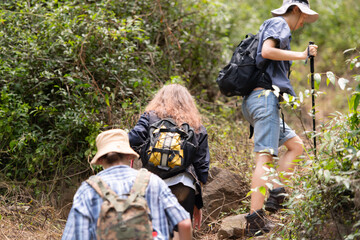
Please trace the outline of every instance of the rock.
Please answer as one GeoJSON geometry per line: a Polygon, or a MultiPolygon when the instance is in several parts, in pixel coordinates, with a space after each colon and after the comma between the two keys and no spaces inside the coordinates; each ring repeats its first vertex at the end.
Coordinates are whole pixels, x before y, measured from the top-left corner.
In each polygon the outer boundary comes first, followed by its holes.
{"type": "Polygon", "coordinates": [[[246,225],[246,220],[245,218],[246,214],[241,214],[239,215],[227,217],[223,219],[219,230],[217,235],[218,239],[227,239],[231,238],[231,239],[243,237],[246,225]]]}
{"type": "Polygon", "coordinates": [[[214,220],[218,218],[221,212],[229,212],[233,209],[237,209],[249,190],[249,186],[245,179],[234,173],[228,170],[215,167],[210,170],[209,175],[209,182],[204,186],[203,193],[204,209],[203,211],[205,218],[209,218],[210,221],[214,220]]]}

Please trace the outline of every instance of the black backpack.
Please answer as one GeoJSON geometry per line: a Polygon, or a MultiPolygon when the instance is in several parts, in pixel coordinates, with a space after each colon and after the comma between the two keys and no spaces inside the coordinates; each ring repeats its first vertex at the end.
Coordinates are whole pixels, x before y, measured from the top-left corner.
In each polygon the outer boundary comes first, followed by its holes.
{"type": "Polygon", "coordinates": [[[149,130],[149,138],[140,151],[141,160],[144,168],[164,179],[174,176],[182,172],[192,164],[193,157],[197,150],[198,145],[194,130],[187,123],[183,123],[180,127],[170,118],[158,120],[150,125],[149,130]]]}
{"type": "Polygon", "coordinates": [[[263,68],[259,69],[256,65],[256,57],[259,40],[259,33],[255,35],[249,33],[240,43],[236,48],[230,61],[220,72],[216,80],[222,94],[229,97],[234,95],[241,96],[245,96],[250,94],[252,90],[256,87],[257,82],[264,73],[270,61],[266,61],[263,68]]]}

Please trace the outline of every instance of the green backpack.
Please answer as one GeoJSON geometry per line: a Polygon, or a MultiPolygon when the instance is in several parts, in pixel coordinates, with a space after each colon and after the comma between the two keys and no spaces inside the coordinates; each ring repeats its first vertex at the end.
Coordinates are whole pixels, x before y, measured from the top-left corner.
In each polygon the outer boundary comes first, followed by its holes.
{"type": "Polygon", "coordinates": [[[113,191],[109,187],[99,176],[91,176],[86,182],[102,197],[103,201],[99,217],[97,223],[97,231],[96,229],[97,239],[104,240],[109,239],[113,240],[117,239],[128,240],[144,240],[153,239],[153,230],[151,220],[149,215],[150,211],[145,198],[145,193],[150,177],[150,173],[145,169],[140,169],[129,195],[127,199],[122,199],[113,191]]]}

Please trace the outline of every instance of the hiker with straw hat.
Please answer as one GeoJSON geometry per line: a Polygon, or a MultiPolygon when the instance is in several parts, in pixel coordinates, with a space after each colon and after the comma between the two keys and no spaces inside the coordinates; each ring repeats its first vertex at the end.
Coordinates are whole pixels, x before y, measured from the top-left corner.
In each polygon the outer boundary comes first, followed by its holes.
{"type": "MultiPolygon", "coordinates": [[[[259,32],[259,44],[256,59],[257,66],[261,69],[267,61],[269,63],[263,76],[259,81],[256,87],[251,94],[243,98],[242,108],[243,114],[246,119],[254,128],[254,138],[255,168],[253,172],[251,187],[252,190],[250,212],[246,217],[247,224],[246,229],[246,233],[250,236],[263,234],[270,231],[272,227],[270,223],[265,217],[265,213],[263,208],[265,197],[259,190],[262,186],[267,188],[265,175],[269,168],[269,164],[273,164],[273,157],[278,157],[278,147],[284,145],[288,150],[279,158],[277,172],[283,172],[285,177],[289,177],[294,170],[295,166],[294,160],[303,153],[303,143],[299,136],[280,118],[279,107],[279,100],[275,93],[264,94],[266,90],[274,90],[274,84],[280,91],[280,96],[285,93],[295,96],[295,93],[289,79],[289,73],[292,60],[305,60],[310,56],[317,56],[317,45],[309,45],[303,52],[291,51],[290,46],[292,32],[302,27],[304,23],[314,23],[318,18],[318,13],[310,9],[309,1],[305,0],[284,0],[281,7],[271,11],[273,17],[265,21],[261,26],[259,32]]],[[[270,181],[273,187],[265,204],[265,211],[275,212],[284,207],[282,206],[286,192],[284,186],[277,181],[270,181]]]]}
{"type": "MultiPolygon", "coordinates": [[[[91,162],[92,165],[100,165],[105,169],[101,171],[95,176],[100,177],[118,196],[126,198],[130,191],[139,171],[129,167],[130,161],[138,158],[138,154],[130,147],[127,133],[120,129],[114,129],[101,132],[96,139],[97,152],[91,162]]],[[[145,198],[149,207],[154,235],[154,239],[169,239],[169,234],[176,225],[182,238],[190,240],[192,237],[191,220],[189,215],[178,202],[176,198],[163,180],[151,173],[149,182],[145,192],[145,198]]],[[[96,226],[103,200],[100,196],[87,182],[83,182],[75,194],[72,207],[62,236],[62,240],[73,239],[96,239],[96,226]]]]}

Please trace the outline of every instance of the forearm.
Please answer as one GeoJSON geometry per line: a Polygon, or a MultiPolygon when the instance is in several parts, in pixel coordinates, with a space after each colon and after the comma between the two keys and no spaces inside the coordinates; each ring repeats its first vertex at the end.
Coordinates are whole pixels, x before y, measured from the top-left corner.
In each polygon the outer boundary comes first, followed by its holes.
{"type": "Polygon", "coordinates": [[[261,54],[263,58],[278,61],[283,61],[300,60],[304,60],[308,57],[309,53],[312,57],[317,55],[317,50],[318,46],[316,45],[311,45],[302,52],[280,49],[281,48],[276,48],[277,42],[273,39],[268,39],[263,42],[263,44],[261,54]]]}
{"type": "Polygon", "coordinates": [[[271,47],[267,48],[263,48],[262,52],[262,56],[263,58],[277,61],[281,61],[300,60],[304,60],[307,58],[307,54],[304,52],[299,52],[287,50],[280,49],[278,48],[271,47]]]}

